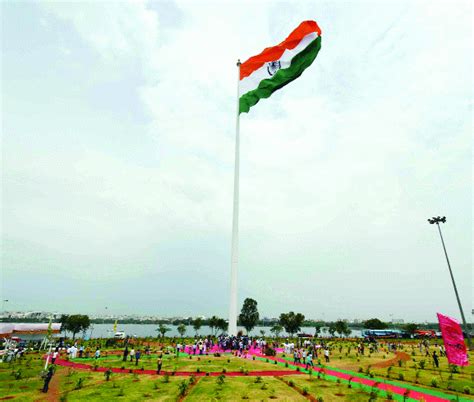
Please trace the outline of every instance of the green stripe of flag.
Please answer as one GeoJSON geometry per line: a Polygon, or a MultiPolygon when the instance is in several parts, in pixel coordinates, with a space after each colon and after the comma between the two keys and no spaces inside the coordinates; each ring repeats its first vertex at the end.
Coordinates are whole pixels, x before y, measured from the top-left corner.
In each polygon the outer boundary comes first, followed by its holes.
{"type": "Polygon", "coordinates": [[[309,67],[316,57],[321,47],[321,37],[319,36],[312,42],[301,52],[299,53],[292,59],[290,67],[278,70],[274,76],[268,79],[262,80],[256,89],[248,92],[241,96],[239,102],[239,113],[247,113],[251,107],[258,103],[260,99],[269,97],[274,92],[283,87],[300,76],[307,67],[309,67]]]}

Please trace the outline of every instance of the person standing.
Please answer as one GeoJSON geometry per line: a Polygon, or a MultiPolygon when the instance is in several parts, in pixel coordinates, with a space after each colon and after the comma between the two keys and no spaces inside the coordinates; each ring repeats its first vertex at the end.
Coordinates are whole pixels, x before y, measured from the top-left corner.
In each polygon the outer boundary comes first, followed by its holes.
{"type": "Polygon", "coordinates": [[[314,368],[313,359],[313,357],[311,353],[308,353],[307,357],[306,355],[306,371],[310,365],[312,367],[314,368]]]}
{"type": "Polygon", "coordinates": [[[55,362],[59,354],[58,349],[57,347],[52,356],[52,364],[55,364],[55,362]]]}
{"type": "Polygon", "coordinates": [[[126,346],[123,353],[123,360],[121,361],[125,362],[127,361],[128,353],[129,355],[128,346],[126,346]]]}
{"type": "Polygon", "coordinates": [[[329,358],[329,348],[326,347],[326,349],[324,351],[325,362],[328,363],[329,363],[330,359],[329,358]]]}
{"type": "Polygon", "coordinates": [[[100,357],[100,351],[99,347],[97,347],[95,353],[95,359],[99,359],[100,357]]]}
{"type": "Polygon", "coordinates": [[[162,360],[161,356],[160,356],[157,361],[157,372],[155,373],[159,374],[160,374],[160,373],[162,366],[162,360]]]}
{"type": "Polygon", "coordinates": [[[130,362],[132,362],[135,356],[135,351],[133,347],[130,352],[130,362]]]}
{"type": "Polygon", "coordinates": [[[437,353],[436,355],[436,351],[434,351],[432,357],[433,357],[433,361],[436,368],[439,368],[439,359],[437,353]]]}
{"type": "Polygon", "coordinates": [[[47,393],[48,392],[49,384],[54,374],[53,367],[54,366],[50,366],[44,378],[44,385],[42,391],[43,393],[47,393]]]}
{"type": "Polygon", "coordinates": [[[141,354],[140,350],[137,350],[135,356],[136,364],[135,364],[137,367],[141,354]]]}

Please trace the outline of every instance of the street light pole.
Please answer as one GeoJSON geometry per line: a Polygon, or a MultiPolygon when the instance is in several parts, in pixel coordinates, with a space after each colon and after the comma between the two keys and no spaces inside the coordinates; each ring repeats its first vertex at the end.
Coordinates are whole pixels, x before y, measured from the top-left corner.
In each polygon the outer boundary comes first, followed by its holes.
{"type": "Polygon", "coordinates": [[[431,224],[436,224],[438,228],[448,266],[450,275],[454,289],[457,301],[459,307],[464,328],[466,332],[468,344],[470,351],[472,348],[470,334],[464,314],[460,299],[451,267],[444,241],[439,223],[446,223],[446,217],[441,217],[437,216],[427,220],[431,224]]]}

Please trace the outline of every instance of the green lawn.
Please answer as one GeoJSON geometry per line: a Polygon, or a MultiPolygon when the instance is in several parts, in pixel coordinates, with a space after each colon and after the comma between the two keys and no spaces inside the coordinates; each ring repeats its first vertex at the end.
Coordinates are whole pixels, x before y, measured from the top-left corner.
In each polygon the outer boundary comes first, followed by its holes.
{"type": "Polygon", "coordinates": [[[257,401],[267,400],[286,401],[305,401],[306,399],[295,390],[282,382],[272,377],[261,378],[261,382],[254,377],[233,377],[235,378],[226,377],[221,385],[217,384],[217,378],[203,378],[190,391],[186,399],[188,401],[240,401],[244,400],[257,401]]]}
{"type": "MultiPolygon", "coordinates": [[[[186,371],[195,372],[199,369],[202,372],[220,372],[224,369],[228,372],[235,371],[250,370],[263,370],[261,371],[275,370],[275,367],[257,359],[254,361],[250,359],[236,357],[230,354],[226,354],[218,357],[212,355],[194,356],[188,356],[184,355],[177,357],[174,355],[163,355],[162,360],[163,362],[162,371],[186,371]]],[[[97,360],[93,359],[74,359],[73,362],[83,363],[93,365],[95,362],[102,367],[110,367],[130,369],[141,369],[142,367],[146,370],[156,370],[157,366],[157,355],[145,356],[139,360],[138,365],[128,359],[126,363],[122,361],[122,356],[114,355],[110,355],[97,360]]]]}
{"type": "Polygon", "coordinates": [[[36,354],[25,358],[18,362],[10,363],[0,363],[0,397],[9,396],[15,396],[14,401],[29,401],[34,400],[34,396],[38,395],[43,386],[43,382],[40,377],[39,374],[44,363],[42,359],[36,354]]]}
{"type": "MultiPolygon", "coordinates": [[[[178,358],[172,354],[163,354],[163,371],[215,372],[224,373],[224,377],[197,377],[194,383],[190,383],[190,377],[161,376],[141,374],[113,374],[107,382],[103,372],[57,367],[54,379],[54,392],[58,400],[79,401],[104,401],[113,400],[136,401],[148,400],[161,401],[176,401],[182,391],[186,390],[186,400],[193,401],[275,400],[290,401],[306,400],[303,392],[315,398],[321,397],[325,401],[341,400],[354,401],[368,401],[370,389],[361,389],[356,385],[350,388],[346,382],[328,378],[317,379],[316,375],[293,375],[280,378],[251,376],[251,371],[285,370],[285,364],[281,363],[277,365],[259,358],[255,360],[239,358],[229,354],[219,356],[191,356],[183,355],[178,358]],[[250,376],[230,377],[227,373],[248,370],[250,376]]],[[[463,401],[474,400],[467,392],[474,382],[474,371],[472,366],[460,368],[458,373],[452,373],[445,358],[440,358],[440,368],[435,370],[429,358],[420,355],[409,346],[404,348],[410,360],[400,363],[393,361],[390,369],[382,366],[396,356],[382,349],[369,355],[357,356],[353,343],[342,342],[333,344],[330,363],[325,366],[354,374],[371,376],[377,381],[392,381],[400,384],[414,386],[458,396],[463,401]]],[[[40,400],[45,396],[40,392],[43,382],[39,376],[45,362],[39,353],[29,353],[26,357],[13,363],[0,363],[0,398],[11,397],[16,401],[40,400]]],[[[92,359],[75,359],[75,361],[93,365],[131,369],[146,369],[156,370],[157,355],[143,356],[138,365],[129,361],[123,363],[121,355],[109,354],[96,361],[92,359]]],[[[378,400],[383,400],[384,394],[379,391],[378,400]]],[[[284,358],[292,362],[292,356],[280,356],[284,358]]]]}

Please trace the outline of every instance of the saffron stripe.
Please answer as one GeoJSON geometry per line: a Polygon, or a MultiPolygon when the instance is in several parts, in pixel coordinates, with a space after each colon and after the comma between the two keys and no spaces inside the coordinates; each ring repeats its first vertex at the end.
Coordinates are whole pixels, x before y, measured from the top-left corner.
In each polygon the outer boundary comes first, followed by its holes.
{"type": "Polygon", "coordinates": [[[315,31],[320,37],[321,31],[316,22],[311,20],[309,21],[304,21],[281,43],[275,46],[264,49],[261,53],[246,60],[240,67],[240,80],[250,75],[254,71],[260,68],[267,62],[278,60],[282,55],[286,49],[292,49],[297,46],[300,41],[307,35],[315,31]]]}

